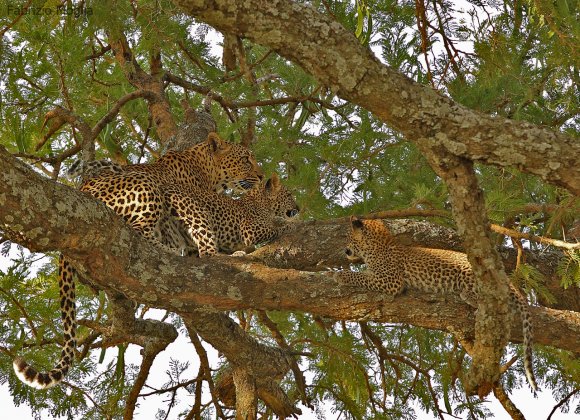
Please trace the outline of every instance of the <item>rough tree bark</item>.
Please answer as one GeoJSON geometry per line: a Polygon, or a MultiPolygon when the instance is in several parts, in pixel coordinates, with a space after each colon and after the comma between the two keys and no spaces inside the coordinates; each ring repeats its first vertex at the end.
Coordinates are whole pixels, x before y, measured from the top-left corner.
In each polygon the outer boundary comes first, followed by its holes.
{"type": "MultiPolygon", "coordinates": [[[[457,333],[465,337],[475,337],[472,309],[457,299],[437,297],[411,292],[389,304],[375,294],[352,290],[340,290],[327,274],[310,272],[346,264],[341,252],[347,228],[341,223],[297,223],[294,232],[247,258],[216,257],[211,260],[183,259],[157,250],[124,225],[112,212],[80,193],[42,178],[0,148],[0,228],[7,238],[37,251],[60,250],[73,260],[87,279],[107,291],[123,294],[140,302],[179,313],[188,325],[221,351],[246,374],[267,379],[254,382],[262,399],[274,398],[284,415],[294,412],[277,394],[280,390],[272,379],[284,374],[291,368],[286,355],[278,349],[262,345],[239,330],[232,320],[214,310],[253,309],[302,311],[336,319],[400,322],[457,333]]],[[[580,192],[580,144],[569,137],[527,124],[494,118],[469,110],[385,67],[344,28],[308,6],[291,2],[227,1],[197,1],[175,0],[188,12],[219,29],[242,36],[271,47],[284,56],[295,61],[343,98],[368,109],[419,146],[444,179],[450,168],[440,166],[433,156],[446,156],[500,166],[516,167],[576,193],[580,192]]],[[[133,58],[126,40],[122,36],[110,39],[116,57],[131,82],[145,92],[161,140],[166,143],[176,132],[163,89],[163,74],[159,57],[153,56],[151,76],[144,73],[133,58]]],[[[580,313],[535,307],[531,310],[536,330],[535,342],[580,352],[576,338],[580,332],[580,313]]],[[[404,231],[428,246],[450,247],[443,229],[430,237],[413,223],[398,221],[404,231]]],[[[460,223],[465,216],[458,191],[454,205],[458,225],[465,235],[475,226],[475,233],[467,236],[467,249],[471,250],[486,221],[475,218],[473,223],[460,223]]],[[[489,243],[472,252],[472,262],[477,270],[490,269],[482,260],[489,243]]],[[[519,320],[501,340],[522,341],[519,320]]],[[[493,280],[486,286],[505,285],[505,277],[495,256],[492,267],[500,272],[500,278],[493,280]]],[[[454,235],[452,248],[462,248],[454,235]]],[[[489,233],[483,228],[484,238],[489,242],[489,233]]]]}
{"type": "Polygon", "coordinates": [[[459,233],[463,237],[469,261],[479,282],[479,297],[475,328],[475,340],[470,352],[473,359],[473,365],[465,379],[465,387],[468,395],[477,393],[482,398],[491,392],[500,375],[499,366],[503,351],[508,341],[511,315],[508,299],[508,280],[501,260],[494,247],[487,217],[483,192],[479,187],[472,162],[452,155],[445,151],[434,152],[428,148],[424,153],[431,165],[447,184],[454,217],[459,233]]]}
{"type": "MultiPolygon", "coordinates": [[[[344,264],[343,256],[336,256],[336,249],[342,248],[346,231],[344,222],[297,223],[293,232],[249,258],[218,256],[208,259],[178,257],[159,250],[138,235],[104,205],[80,192],[42,177],[0,147],[0,228],[6,238],[40,252],[59,249],[75,264],[83,277],[112,296],[121,293],[131,299],[150,306],[169,310],[182,316],[186,323],[226,356],[234,367],[240,367],[251,373],[256,383],[258,395],[280,416],[288,416],[298,411],[282,392],[277,382],[291,368],[291,362],[282,350],[261,344],[243,332],[239,326],[226,316],[214,311],[247,309],[299,311],[339,320],[368,320],[382,322],[400,322],[455,333],[469,341],[474,338],[473,310],[458,299],[410,292],[389,303],[381,295],[349,289],[341,290],[327,273],[300,271],[302,267],[320,268],[322,260],[328,267],[344,264]],[[312,241],[310,237],[325,238],[327,233],[328,237],[317,253],[312,251],[320,241],[312,241]],[[267,267],[264,262],[275,261],[284,268],[267,267]],[[325,255],[319,251],[332,250],[325,255]]],[[[532,321],[537,331],[535,342],[580,353],[576,338],[580,332],[580,313],[533,307],[532,321]]],[[[446,236],[454,243],[454,235],[444,228],[436,228],[438,239],[426,235],[425,222],[396,221],[391,223],[403,232],[402,240],[414,239],[432,245],[446,236]]],[[[521,326],[516,322],[508,338],[514,342],[521,342],[521,326]]]]}
{"type": "Polygon", "coordinates": [[[257,390],[254,378],[244,367],[234,368],[233,375],[233,379],[236,391],[236,420],[251,420],[257,418],[257,390]]]}

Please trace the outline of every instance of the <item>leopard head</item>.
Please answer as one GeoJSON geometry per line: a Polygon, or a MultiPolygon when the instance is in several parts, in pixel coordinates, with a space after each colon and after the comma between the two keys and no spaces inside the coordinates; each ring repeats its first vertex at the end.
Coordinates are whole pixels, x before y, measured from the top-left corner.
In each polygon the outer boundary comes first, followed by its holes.
{"type": "Polygon", "coordinates": [[[272,177],[260,185],[255,187],[247,193],[249,199],[255,202],[260,202],[263,207],[267,209],[269,214],[274,217],[279,217],[285,219],[292,219],[298,215],[300,209],[291,193],[281,182],[277,174],[273,173],[272,177]]]}
{"type": "Polygon", "coordinates": [[[391,233],[381,220],[362,219],[355,216],[351,216],[350,221],[351,229],[349,233],[348,242],[345,252],[348,259],[352,261],[357,261],[361,258],[366,261],[370,257],[379,253],[392,239],[391,233]]]}
{"type": "MultiPolygon", "coordinates": [[[[247,148],[241,145],[229,143],[223,140],[215,133],[210,133],[206,141],[215,166],[219,172],[218,177],[220,181],[221,190],[230,189],[236,192],[243,192],[248,190],[263,180],[263,174],[252,152],[247,148]]],[[[221,192],[219,187],[217,192],[221,192]]]]}
{"type": "Polygon", "coordinates": [[[272,208],[275,216],[277,216],[290,219],[297,216],[300,210],[300,209],[291,193],[285,186],[281,184],[280,180],[277,174],[273,173],[272,177],[265,183],[264,189],[272,204],[272,208]]]}

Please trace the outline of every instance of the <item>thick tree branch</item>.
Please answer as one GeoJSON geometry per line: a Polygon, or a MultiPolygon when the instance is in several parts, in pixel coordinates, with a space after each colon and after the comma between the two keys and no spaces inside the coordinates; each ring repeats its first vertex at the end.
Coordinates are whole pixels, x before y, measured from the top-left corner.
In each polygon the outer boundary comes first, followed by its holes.
{"type": "Polygon", "coordinates": [[[233,33],[274,49],[281,55],[299,64],[323,84],[335,90],[341,98],[366,108],[390,126],[404,134],[407,139],[425,147],[440,147],[454,155],[490,165],[515,167],[525,172],[537,175],[547,181],[564,187],[576,194],[580,194],[580,142],[569,136],[530,124],[487,115],[466,108],[380,63],[369,49],[361,45],[354,35],[329,16],[320,13],[309,5],[290,1],[222,0],[205,1],[199,0],[174,0],[185,12],[213,26],[218,30],[233,33]]]}
{"type": "MultiPolygon", "coordinates": [[[[494,232],[513,238],[522,239],[547,245],[550,245],[568,250],[580,249],[580,243],[572,243],[560,240],[534,235],[519,231],[495,224],[490,224],[490,229],[494,232]]],[[[427,210],[412,208],[400,210],[387,210],[365,215],[365,218],[373,219],[400,218],[415,216],[426,217],[434,217],[451,218],[451,214],[444,210],[436,210],[438,209],[427,210]]],[[[533,212],[545,211],[541,205],[530,205],[529,207],[533,212]]]]}
{"type": "Polygon", "coordinates": [[[164,91],[163,74],[161,70],[161,63],[160,58],[153,53],[151,66],[152,68],[152,74],[147,74],[141,67],[134,56],[125,36],[121,31],[113,34],[109,34],[109,42],[116,58],[124,73],[128,81],[134,86],[142,91],[149,92],[146,98],[148,102],[149,112],[155,124],[158,136],[162,143],[167,142],[170,138],[176,134],[177,128],[170,110],[170,106],[164,91]]]}
{"type": "MultiPolygon", "coordinates": [[[[315,273],[268,267],[245,258],[215,256],[210,259],[184,258],[163,253],[138,235],[101,203],[78,191],[43,178],[0,148],[0,227],[5,237],[34,251],[60,250],[71,259],[85,277],[106,290],[119,292],[136,301],[175,312],[189,318],[204,305],[220,310],[247,309],[300,311],[335,319],[406,323],[427,328],[473,335],[473,310],[453,297],[445,299],[411,291],[389,303],[379,294],[339,288],[327,273],[315,273]]],[[[580,353],[577,338],[580,333],[580,313],[533,307],[531,311],[536,333],[534,342],[580,353]]],[[[512,342],[521,342],[521,326],[516,321],[509,337],[512,342]]]]}
{"type": "Polygon", "coordinates": [[[238,407],[238,400],[235,406],[243,412],[249,411],[256,394],[269,405],[279,417],[284,418],[296,413],[300,413],[288,399],[278,383],[291,368],[291,356],[278,348],[265,345],[243,331],[240,326],[224,314],[214,312],[209,308],[193,310],[187,315],[183,315],[187,327],[194,330],[210,344],[221,351],[233,366],[232,371],[237,394],[238,381],[243,386],[242,393],[242,405],[238,407]]]}
{"type": "MultiPolygon", "coordinates": [[[[199,375],[203,380],[207,381],[211,396],[216,412],[216,418],[225,419],[226,417],[223,412],[217,396],[213,379],[211,374],[211,370],[206,350],[203,346],[195,330],[190,326],[186,325],[189,337],[198,355],[200,366],[199,375]]],[[[196,403],[201,400],[201,383],[199,383],[199,391],[196,387],[196,403]]]]}
{"type": "Polygon", "coordinates": [[[448,188],[454,216],[460,234],[464,239],[468,258],[479,285],[478,308],[476,319],[475,341],[471,352],[474,362],[465,382],[467,395],[477,393],[482,398],[493,390],[493,384],[499,380],[499,363],[509,336],[510,314],[510,307],[508,299],[508,279],[501,260],[493,245],[486,212],[483,192],[479,186],[472,162],[452,155],[445,150],[438,150],[422,147],[422,151],[435,171],[445,182],[448,188]]]}
{"type": "Polygon", "coordinates": [[[232,32],[268,46],[301,65],[321,82],[335,89],[342,98],[367,108],[392,127],[402,132],[407,138],[416,142],[433,167],[448,185],[458,227],[464,237],[470,262],[481,285],[481,301],[477,319],[476,338],[473,354],[477,361],[466,385],[470,393],[478,386],[480,397],[490,392],[499,375],[498,363],[508,335],[507,279],[501,262],[493,247],[482,195],[472,168],[472,160],[503,166],[515,166],[580,194],[579,145],[573,139],[541,128],[478,114],[427,88],[415,83],[378,62],[369,49],[364,49],[352,34],[310,6],[287,2],[251,2],[175,0],[189,13],[223,31],[232,32]],[[562,156],[563,151],[578,151],[572,159],[562,156]],[[538,162],[538,154],[547,157],[538,162]]]}
{"type": "Polygon", "coordinates": [[[504,408],[508,413],[513,420],[525,420],[525,418],[521,412],[510,399],[503,387],[500,383],[494,384],[493,391],[494,395],[499,401],[504,408]]]}

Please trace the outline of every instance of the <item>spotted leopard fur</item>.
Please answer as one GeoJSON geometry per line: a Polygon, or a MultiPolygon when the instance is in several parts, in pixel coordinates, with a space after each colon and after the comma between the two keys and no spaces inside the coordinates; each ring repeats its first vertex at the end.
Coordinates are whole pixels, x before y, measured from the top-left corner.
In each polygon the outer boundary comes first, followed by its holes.
{"type": "MultiPolygon", "coordinates": [[[[288,229],[288,221],[298,214],[299,208],[291,194],[280,182],[279,177],[275,173],[266,183],[257,185],[237,200],[225,195],[214,193],[201,195],[192,193],[191,189],[178,185],[170,186],[166,191],[166,199],[170,203],[173,217],[186,227],[193,241],[193,248],[197,250],[200,256],[214,255],[219,251],[229,252],[238,251],[251,246],[271,241],[288,229]]],[[[176,244],[166,244],[174,249],[176,244]]]]}
{"type": "MultiPolygon", "coordinates": [[[[202,194],[196,193],[195,189],[180,184],[168,186],[165,192],[165,197],[172,210],[172,214],[159,220],[159,228],[155,233],[155,239],[180,255],[196,252],[202,256],[214,254],[218,251],[230,253],[262,243],[268,242],[278,236],[290,226],[286,223],[299,213],[299,208],[290,192],[281,183],[276,173],[264,184],[258,184],[237,200],[226,195],[209,192],[202,194]]],[[[86,179],[104,174],[123,173],[125,166],[106,160],[86,162],[77,161],[68,171],[69,177],[86,179]]]]}
{"type": "MultiPolygon", "coordinates": [[[[244,147],[223,141],[214,133],[210,133],[206,141],[181,152],[169,152],[154,163],[123,166],[122,172],[108,171],[98,173],[96,177],[87,179],[80,189],[102,201],[120,215],[136,230],[148,239],[163,246],[158,240],[159,225],[171,212],[170,205],[166,198],[168,189],[178,185],[188,189],[192,194],[203,195],[228,188],[245,191],[259,183],[263,177],[256,161],[251,152],[244,147]]],[[[61,382],[73,362],[76,345],[75,333],[76,329],[75,293],[74,270],[65,257],[61,255],[59,267],[59,284],[64,334],[64,340],[61,358],[55,368],[47,372],[38,372],[21,358],[15,358],[13,365],[16,375],[26,384],[41,389],[48,388],[61,382]]]]}
{"type": "MultiPolygon", "coordinates": [[[[349,243],[345,251],[349,259],[354,260],[360,258],[366,263],[366,270],[362,272],[343,271],[336,274],[336,280],[341,284],[357,286],[384,293],[393,297],[402,292],[406,287],[432,293],[458,293],[463,300],[473,307],[477,307],[478,297],[476,280],[466,254],[447,250],[405,246],[398,243],[381,220],[363,220],[352,216],[349,243]]],[[[524,368],[526,376],[533,390],[538,390],[533,371],[532,344],[532,330],[531,317],[526,300],[516,288],[510,284],[509,298],[511,302],[520,314],[523,326],[524,368]]]]}
{"type": "Polygon", "coordinates": [[[86,161],[79,159],[78,158],[70,167],[67,172],[67,176],[73,180],[78,177],[83,183],[90,178],[98,177],[98,176],[106,174],[118,174],[124,172],[124,166],[108,160],[86,161]]]}

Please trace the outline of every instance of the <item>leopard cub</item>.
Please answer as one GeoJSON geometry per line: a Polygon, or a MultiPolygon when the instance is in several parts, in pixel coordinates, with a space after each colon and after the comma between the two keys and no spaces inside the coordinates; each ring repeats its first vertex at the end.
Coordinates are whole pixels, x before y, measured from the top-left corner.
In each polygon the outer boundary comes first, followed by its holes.
{"type": "MultiPolygon", "coordinates": [[[[366,265],[366,270],[361,272],[343,271],[335,274],[336,281],[340,284],[360,287],[384,293],[394,298],[398,294],[402,292],[406,287],[426,292],[437,293],[457,293],[469,305],[477,308],[478,296],[475,277],[466,254],[448,250],[406,246],[399,243],[381,220],[363,220],[352,216],[349,243],[345,251],[348,258],[353,261],[361,258],[366,265]]],[[[524,368],[528,381],[535,392],[537,387],[533,372],[532,349],[532,329],[528,304],[525,299],[515,287],[510,284],[510,301],[520,314],[523,326],[524,368]]]]}

